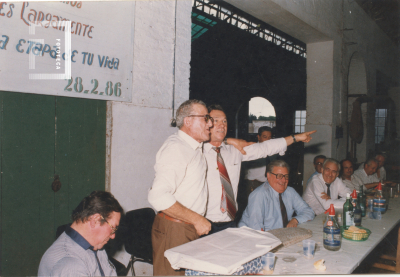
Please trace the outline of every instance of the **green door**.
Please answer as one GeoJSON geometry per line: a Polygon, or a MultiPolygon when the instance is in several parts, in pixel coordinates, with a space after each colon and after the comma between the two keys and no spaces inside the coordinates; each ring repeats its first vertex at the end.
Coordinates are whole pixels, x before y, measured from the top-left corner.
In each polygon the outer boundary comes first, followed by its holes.
{"type": "Polygon", "coordinates": [[[0,92],[0,148],[1,158],[0,162],[1,176],[0,180],[1,244],[1,276],[19,275],[36,275],[41,256],[54,240],[57,227],[70,222],[71,211],[75,208],[81,199],[92,191],[105,189],[106,102],[103,101],[7,92],[0,92]],[[56,176],[62,185],[59,191],[54,192],[51,187],[56,176]]]}

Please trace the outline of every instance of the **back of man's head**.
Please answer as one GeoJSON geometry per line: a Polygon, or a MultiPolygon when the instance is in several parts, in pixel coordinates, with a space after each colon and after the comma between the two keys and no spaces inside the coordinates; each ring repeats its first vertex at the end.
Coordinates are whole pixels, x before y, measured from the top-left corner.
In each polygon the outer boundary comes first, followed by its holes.
{"type": "Polygon", "coordinates": [[[184,102],[180,105],[176,113],[176,125],[180,130],[184,124],[184,118],[190,116],[193,110],[193,105],[198,104],[202,105],[205,107],[206,107],[205,103],[203,101],[194,99],[192,99],[184,102]]]}
{"type": "Polygon", "coordinates": [[[72,214],[72,218],[73,222],[79,223],[83,223],[87,221],[89,217],[95,214],[99,214],[105,219],[109,218],[110,214],[113,212],[117,212],[122,214],[123,210],[118,201],[114,197],[111,193],[103,191],[93,191],[90,195],[85,197],[73,211],[72,214]]]}

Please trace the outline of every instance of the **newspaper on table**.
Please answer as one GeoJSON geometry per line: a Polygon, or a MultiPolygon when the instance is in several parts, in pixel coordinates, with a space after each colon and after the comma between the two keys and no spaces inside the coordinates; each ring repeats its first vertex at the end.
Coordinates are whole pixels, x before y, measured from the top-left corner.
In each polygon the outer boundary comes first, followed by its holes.
{"type": "Polygon", "coordinates": [[[236,271],[241,269],[242,265],[268,252],[281,244],[280,240],[270,233],[259,231],[246,227],[239,228],[229,228],[219,232],[165,251],[164,255],[169,261],[173,269],[184,268],[194,270],[220,274],[229,275],[236,271]]]}

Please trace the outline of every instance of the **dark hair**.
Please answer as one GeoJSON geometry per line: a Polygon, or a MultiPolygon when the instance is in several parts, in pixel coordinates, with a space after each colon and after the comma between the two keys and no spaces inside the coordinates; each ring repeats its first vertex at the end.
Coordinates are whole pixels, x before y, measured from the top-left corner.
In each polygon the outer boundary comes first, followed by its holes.
{"type": "Polygon", "coordinates": [[[270,162],[267,166],[266,168],[266,172],[268,172],[272,173],[273,168],[276,167],[283,167],[287,168],[288,172],[290,172],[290,168],[288,164],[285,161],[281,160],[277,160],[270,162]]]}
{"type": "Polygon", "coordinates": [[[208,107],[208,111],[209,113],[214,110],[218,110],[224,112],[225,114],[225,112],[221,105],[215,104],[210,105],[208,107]]]}
{"type": "Polygon", "coordinates": [[[326,156],[324,155],[318,155],[314,157],[313,164],[315,164],[317,159],[321,159],[321,158],[325,160],[326,160],[326,156]]]}
{"type": "Polygon", "coordinates": [[[340,161],[340,166],[341,166],[339,174],[339,177],[342,178],[343,172],[343,163],[347,161],[350,162],[353,167],[354,170],[354,163],[349,159],[344,159],[340,161]]]}
{"type": "Polygon", "coordinates": [[[89,217],[97,213],[101,215],[104,219],[108,219],[112,212],[118,212],[122,214],[123,210],[118,201],[114,197],[111,193],[103,191],[93,191],[90,195],[85,197],[73,211],[72,214],[72,218],[73,222],[83,222],[87,221],[89,217]]]}
{"type": "Polygon", "coordinates": [[[261,136],[264,131],[268,131],[271,132],[271,136],[272,134],[272,128],[267,126],[263,126],[259,128],[258,131],[258,135],[261,136]]]}
{"type": "Polygon", "coordinates": [[[184,118],[189,116],[192,112],[193,111],[193,107],[195,104],[199,104],[204,106],[205,107],[206,107],[205,103],[203,101],[194,99],[192,99],[184,102],[180,105],[176,113],[176,125],[180,130],[184,123],[184,118]]]}

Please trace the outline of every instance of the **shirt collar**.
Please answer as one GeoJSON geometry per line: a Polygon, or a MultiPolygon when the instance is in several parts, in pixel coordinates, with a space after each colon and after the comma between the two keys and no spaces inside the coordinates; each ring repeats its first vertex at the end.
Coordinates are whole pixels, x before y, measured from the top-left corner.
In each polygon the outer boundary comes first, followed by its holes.
{"type": "MultiPolygon", "coordinates": [[[[278,197],[279,195],[279,194],[276,190],[272,188],[268,181],[268,179],[264,184],[264,185],[266,189],[270,189],[270,190],[273,194],[275,198],[275,196],[278,197]]],[[[284,195],[287,189],[282,193],[282,197],[284,195]]]]}
{"type": "Polygon", "coordinates": [[[85,250],[90,249],[88,248],[92,247],[88,241],[81,235],[75,230],[69,226],[68,226],[65,231],[65,232],[68,236],[85,250]]]}
{"type": "MultiPolygon", "coordinates": [[[[208,152],[214,148],[212,147],[216,147],[211,144],[212,143],[206,142],[208,143],[204,143],[204,146],[205,152],[208,152]]],[[[222,149],[227,147],[227,146],[223,141],[219,147],[222,149]]]]}
{"type": "Polygon", "coordinates": [[[178,130],[178,134],[180,138],[181,138],[186,142],[190,145],[189,146],[195,150],[198,148],[202,148],[203,142],[200,143],[186,133],[180,130],[178,130]]]}

